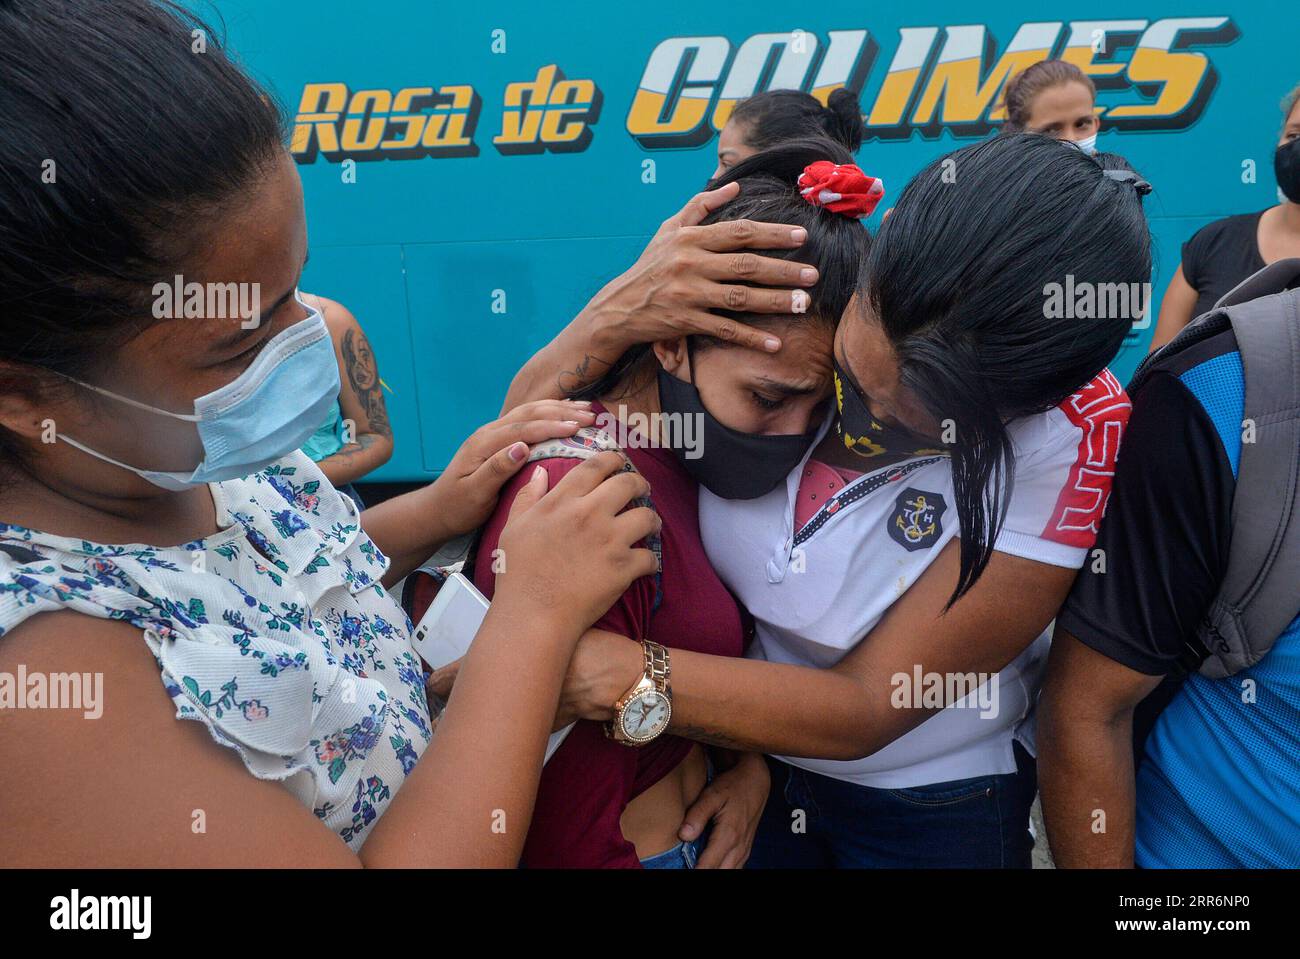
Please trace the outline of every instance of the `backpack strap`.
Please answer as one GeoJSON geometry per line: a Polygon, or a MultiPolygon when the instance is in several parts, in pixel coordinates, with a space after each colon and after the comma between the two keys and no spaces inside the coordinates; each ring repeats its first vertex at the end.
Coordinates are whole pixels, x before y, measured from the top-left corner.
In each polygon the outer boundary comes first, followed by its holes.
{"type": "Polygon", "coordinates": [[[1243,440],[1231,516],[1231,535],[1227,568],[1197,636],[1209,655],[1199,667],[1202,674],[1215,679],[1232,675],[1262,659],[1300,611],[1300,441],[1300,291],[1285,289],[1300,280],[1299,259],[1278,262],[1249,278],[1220,300],[1215,309],[1227,316],[1237,340],[1244,371],[1243,440]]]}
{"type": "Polygon", "coordinates": [[[1241,304],[1270,295],[1300,287],[1300,258],[1289,258],[1272,263],[1244,280],[1223,296],[1216,303],[1214,309],[1217,310],[1241,304]]]}
{"type": "MultiPolygon", "coordinates": [[[[1172,357],[1231,327],[1227,313],[1216,308],[1210,311],[1194,319],[1163,347],[1151,353],[1140,362],[1126,389],[1132,397],[1159,367],[1172,357]]],[[[1209,654],[1198,633],[1183,637],[1183,651],[1178,662],[1181,678],[1200,669],[1209,654]]],[[[1140,747],[1141,743],[1135,730],[1135,743],[1140,747]]]]}

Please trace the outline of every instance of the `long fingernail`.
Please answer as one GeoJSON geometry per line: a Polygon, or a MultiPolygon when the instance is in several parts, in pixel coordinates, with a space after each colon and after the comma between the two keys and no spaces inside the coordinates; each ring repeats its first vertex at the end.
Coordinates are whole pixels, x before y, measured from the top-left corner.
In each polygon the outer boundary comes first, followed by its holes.
{"type": "Polygon", "coordinates": [[[808,284],[815,283],[818,277],[817,269],[806,267],[800,270],[800,278],[803,283],[808,284]]]}
{"type": "Polygon", "coordinates": [[[807,240],[807,231],[803,228],[795,228],[791,230],[791,238],[793,242],[801,244],[807,240]]]}
{"type": "Polygon", "coordinates": [[[509,458],[515,462],[520,462],[526,457],[528,448],[526,444],[522,442],[517,442],[511,446],[508,452],[509,458]]]}

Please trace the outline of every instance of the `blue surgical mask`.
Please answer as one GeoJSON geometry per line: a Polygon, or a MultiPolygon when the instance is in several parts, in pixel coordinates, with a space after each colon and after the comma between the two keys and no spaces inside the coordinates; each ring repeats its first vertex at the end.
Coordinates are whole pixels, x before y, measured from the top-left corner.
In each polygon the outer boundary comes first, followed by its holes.
{"type": "Polygon", "coordinates": [[[1098,135],[1094,134],[1082,140],[1074,141],[1066,141],[1087,155],[1094,156],[1097,152],[1097,148],[1096,144],[1098,135]]]}
{"type": "Polygon", "coordinates": [[[338,367],[330,335],[320,312],[308,306],[295,291],[296,300],[310,311],[309,316],[273,337],[244,372],[227,385],[194,400],[194,414],[172,413],[78,380],[80,385],[126,404],[164,416],[195,423],[205,454],[196,468],[188,473],[146,470],[117,461],[60,432],[58,438],[96,458],[128,470],[164,489],[176,491],[212,482],[220,482],[251,475],[299,448],[322,423],[340,391],[338,367]]]}

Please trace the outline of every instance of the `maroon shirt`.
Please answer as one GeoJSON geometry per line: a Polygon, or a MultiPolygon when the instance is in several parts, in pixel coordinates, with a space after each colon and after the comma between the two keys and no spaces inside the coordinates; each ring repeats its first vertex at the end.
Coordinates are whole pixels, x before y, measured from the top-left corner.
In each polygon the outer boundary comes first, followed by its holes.
{"type": "MultiPolygon", "coordinates": [[[[643,747],[629,747],[606,737],[603,723],[580,720],[543,770],[531,829],[526,841],[521,865],[532,868],[577,867],[640,867],[635,848],[621,833],[618,820],[631,800],[670,773],[688,755],[693,742],[666,734],[643,747]]],[[[698,524],[698,488],[670,449],[636,448],[626,451],[635,466],[651,484],[651,500],[662,521],[663,567],[660,578],[661,605],[651,614],[656,588],[651,576],[636,581],[594,627],[636,639],[647,638],[666,647],[718,655],[741,656],[745,637],[740,609],[711,566],[703,549],[698,524]]],[[[475,584],[491,599],[495,583],[491,560],[514,498],[534,471],[531,464],[504,488],[496,510],[484,529],[474,573],[475,584]]],[[[572,459],[552,459],[539,462],[548,471],[550,488],[581,461],[572,459]]],[[[593,411],[599,415],[604,408],[593,402],[593,411]]]]}

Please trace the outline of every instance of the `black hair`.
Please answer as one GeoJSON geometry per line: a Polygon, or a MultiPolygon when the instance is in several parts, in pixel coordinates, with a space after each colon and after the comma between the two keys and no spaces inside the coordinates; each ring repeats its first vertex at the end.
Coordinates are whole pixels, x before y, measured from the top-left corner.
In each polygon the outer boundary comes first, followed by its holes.
{"type": "Polygon", "coordinates": [[[745,126],[745,142],[756,150],[765,150],[784,142],[811,137],[827,137],[841,144],[852,153],[858,151],[863,139],[864,129],[858,93],[841,87],[831,93],[825,106],[810,94],[795,90],[769,90],[754,95],[739,102],[733,110],[730,118],[745,126]]]}
{"type": "Polygon", "coordinates": [[[1107,169],[1130,169],[1122,159],[1108,154],[1093,158],[1059,141],[1035,133],[999,136],[934,160],[910,182],[876,236],[865,271],[863,307],[877,318],[899,361],[900,379],[937,419],[955,424],[951,469],[961,533],[960,577],[951,603],[972,587],[986,566],[1003,519],[1013,479],[1014,455],[1005,421],[1053,408],[1097,375],[1117,353],[1135,317],[1053,318],[1047,303],[1050,284],[1065,284],[1069,274],[1077,284],[1147,284],[1151,277],[1151,236],[1142,206],[1140,180],[1106,176],[1107,169]]]}
{"type": "MultiPolygon", "coordinates": [[[[835,328],[856,292],[863,262],[870,248],[870,235],[860,220],[810,204],[800,195],[796,181],[807,165],[823,160],[846,165],[853,157],[841,143],[822,137],[790,141],[740,161],[707,185],[713,190],[734,182],[741,184],[738,196],[703,219],[701,226],[743,219],[805,228],[808,239],[796,249],[753,250],[756,255],[790,260],[815,266],[820,274],[816,283],[806,291],[810,298],[805,314],[793,314],[803,321],[835,328]]],[[[576,399],[590,399],[609,393],[634,370],[640,371],[653,355],[649,344],[641,343],[629,348],[601,379],[569,395],[576,399]]],[[[754,314],[714,308],[713,312],[760,328],[774,320],[789,321],[790,315],[754,314]]],[[[723,344],[715,338],[696,334],[691,341],[697,349],[723,344]]]]}
{"type": "MultiPolygon", "coordinates": [[[[149,322],[153,283],[175,274],[208,238],[203,227],[269,169],[284,147],[283,117],[272,99],[227,56],[211,26],[168,0],[0,0],[0,303],[6,334],[0,342],[0,391],[35,391],[37,379],[24,370],[41,369],[78,377],[149,322]]],[[[0,456],[17,454],[17,444],[0,428],[0,456]]]]}

